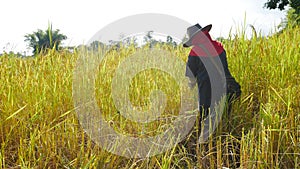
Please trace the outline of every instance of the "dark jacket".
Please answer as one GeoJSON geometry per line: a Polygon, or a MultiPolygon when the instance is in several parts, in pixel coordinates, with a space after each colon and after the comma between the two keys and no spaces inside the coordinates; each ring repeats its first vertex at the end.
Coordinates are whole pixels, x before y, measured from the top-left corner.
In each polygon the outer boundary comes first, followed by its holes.
{"type": "Polygon", "coordinates": [[[210,107],[211,101],[211,83],[221,81],[225,83],[226,81],[226,92],[229,97],[233,96],[238,97],[241,95],[240,85],[236,81],[229,71],[228,66],[225,49],[222,53],[217,56],[213,57],[201,56],[193,56],[189,55],[188,60],[186,66],[186,76],[190,78],[192,82],[193,81],[197,82],[199,95],[199,106],[202,106],[206,108],[210,107]],[[214,77],[209,76],[207,69],[209,66],[210,75],[214,77]]]}

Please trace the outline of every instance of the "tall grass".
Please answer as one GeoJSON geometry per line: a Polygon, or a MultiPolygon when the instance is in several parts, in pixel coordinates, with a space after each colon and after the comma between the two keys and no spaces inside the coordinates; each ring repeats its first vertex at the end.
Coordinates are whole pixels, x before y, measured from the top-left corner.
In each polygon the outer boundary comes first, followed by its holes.
{"type": "MultiPolygon", "coordinates": [[[[235,104],[232,112],[229,117],[225,117],[215,134],[205,144],[201,145],[197,153],[198,163],[194,163],[184,147],[179,145],[162,154],[145,159],[129,159],[112,154],[102,149],[86,134],[79,124],[76,115],[76,109],[73,104],[72,93],[72,86],[73,72],[78,53],[60,52],[49,50],[46,54],[28,58],[19,58],[9,55],[0,56],[0,144],[0,168],[192,168],[196,166],[200,168],[215,168],[223,166],[230,166],[229,156],[240,151],[239,160],[243,168],[300,168],[300,85],[300,29],[296,28],[271,37],[255,37],[249,40],[240,36],[223,42],[227,52],[229,66],[233,75],[241,85],[243,93],[240,101],[235,104]],[[231,145],[238,145],[236,149],[229,150],[231,145]]],[[[120,116],[111,99],[111,87],[112,77],[120,62],[129,55],[134,53],[137,49],[131,48],[121,48],[117,51],[111,51],[99,66],[100,71],[96,80],[96,96],[99,106],[105,114],[106,119],[111,122],[115,129],[121,133],[150,136],[159,133],[167,122],[151,123],[146,126],[131,122],[120,116]]],[[[149,91],[159,89],[165,92],[168,99],[166,108],[162,116],[167,117],[174,115],[180,102],[179,89],[174,80],[168,74],[155,70],[141,72],[133,79],[130,88],[130,95],[132,104],[146,108],[149,103],[149,91]]],[[[189,51],[181,47],[157,46],[172,51],[185,62],[189,51]]]]}

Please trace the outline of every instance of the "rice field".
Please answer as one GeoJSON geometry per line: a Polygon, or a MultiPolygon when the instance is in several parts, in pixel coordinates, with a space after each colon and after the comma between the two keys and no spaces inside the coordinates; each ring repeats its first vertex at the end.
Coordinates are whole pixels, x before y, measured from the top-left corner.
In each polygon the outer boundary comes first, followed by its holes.
{"type": "MultiPolygon", "coordinates": [[[[270,37],[264,37],[257,35],[248,40],[243,34],[232,35],[230,39],[223,42],[228,58],[229,67],[233,75],[242,86],[242,95],[240,100],[235,103],[230,116],[224,117],[214,134],[204,143],[200,145],[196,153],[198,161],[194,162],[187,152],[186,147],[180,144],[163,153],[145,159],[121,157],[103,149],[85,132],[78,119],[73,97],[73,73],[75,69],[79,53],[74,52],[50,50],[35,57],[20,58],[7,54],[0,57],[0,168],[133,168],[156,168],[160,169],[179,168],[212,168],[233,167],[230,157],[239,153],[240,168],[276,169],[289,168],[300,168],[300,28],[287,29],[281,34],[270,37]],[[231,145],[235,145],[240,153],[229,151],[231,145]]],[[[163,132],[174,116],[176,116],[180,106],[180,88],[172,76],[162,71],[153,69],[142,71],[135,76],[129,83],[129,97],[132,105],[148,110],[151,100],[151,90],[162,90],[167,100],[160,120],[145,124],[127,120],[119,112],[113,101],[112,88],[113,78],[119,66],[125,58],[140,50],[148,50],[129,46],[108,52],[97,67],[98,72],[95,81],[95,97],[99,108],[110,125],[119,133],[137,137],[149,137],[163,132]]],[[[158,45],[154,48],[168,50],[185,63],[189,50],[181,47],[173,47],[166,45],[158,45]]]]}

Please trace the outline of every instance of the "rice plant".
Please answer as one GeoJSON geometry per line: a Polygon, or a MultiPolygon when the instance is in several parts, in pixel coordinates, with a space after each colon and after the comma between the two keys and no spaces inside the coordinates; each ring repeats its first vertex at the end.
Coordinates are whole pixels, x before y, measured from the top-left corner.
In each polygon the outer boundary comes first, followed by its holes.
{"type": "MultiPolygon", "coordinates": [[[[178,144],[171,149],[161,154],[143,159],[130,159],[113,154],[101,148],[83,129],[78,120],[72,94],[73,73],[78,56],[77,52],[71,53],[67,51],[58,52],[50,50],[34,57],[20,58],[6,54],[0,57],[0,147],[0,168],[195,168],[211,168],[234,167],[232,163],[240,163],[241,168],[300,168],[300,85],[300,28],[294,28],[277,35],[266,37],[259,35],[247,40],[245,36],[237,35],[223,42],[227,52],[229,66],[234,76],[241,85],[243,93],[241,99],[234,104],[233,110],[229,116],[225,115],[214,134],[197,149],[197,161],[195,162],[187,153],[186,147],[178,144]],[[239,158],[232,158],[238,154],[239,158]]],[[[130,136],[147,137],[161,133],[176,116],[180,105],[180,88],[169,74],[162,71],[153,69],[142,71],[135,76],[130,82],[129,89],[129,97],[132,104],[144,110],[150,110],[151,91],[156,90],[163,91],[167,100],[164,110],[160,116],[161,120],[143,124],[131,121],[123,117],[115,106],[111,95],[113,76],[124,59],[141,49],[133,47],[122,47],[107,53],[98,67],[98,73],[95,82],[95,93],[97,104],[103,113],[106,119],[116,131],[130,136]]],[[[179,46],[174,48],[167,45],[158,45],[154,48],[170,51],[185,62],[189,51],[179,46]]]]}

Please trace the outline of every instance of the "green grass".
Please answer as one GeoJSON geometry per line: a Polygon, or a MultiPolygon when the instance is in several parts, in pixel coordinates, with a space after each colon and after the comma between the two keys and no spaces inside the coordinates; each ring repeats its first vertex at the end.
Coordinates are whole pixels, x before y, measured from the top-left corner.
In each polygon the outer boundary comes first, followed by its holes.
{"type": "MultiPolygon", "coordinates": [[[[147,159],[129,159],[112,154],[102,149],[86,135],[78,122],[72,96],[73,71],[79,54],[75,53],[49,51],[45,54],[32,58],[19,58],[9,55],[0,57],[0,153],[0,168],[191,168],[196,165],[200,168],[228,166],[228,146],[238,142],[241,153],[240,162],[244,168],[300,168],[300,48],[300,28],[284,31],[281,35],[266,38],[258,37],[247,40],[242,36],[224,42],[227,53],[230,70],[242,87],[242,94],[241,101],[236,103],[230,117],[225,117],[215,134],[208,140],[206,144],[200,145],[200,149],[197,153],[199,164],[194,164],[191,159],[186,153],[186,148],[179,145],[164,153],[147,159]]],[[[169,120],[154,122],[144,125],[127,120],[118,114],[111,97],[111,84],[113,75],[122,59],[137,51],[133,48],[122,48],[118,51],[111,51],[99,66],[99,73],[96,80],[96,99],[99,107],[118,132],[142,137],[149,136],[162,132],[169,120]]],[[[168,99],[165,110],[162,114],[162,118],[176,115],[180,102],[180,89],[170,75],[157,70],[148,70],[138,73],[129,86],[131,103],[148,110],[150,91],[158,89],[164,91],[168,99]]],[[[185,62],[187,58],[188,50],[181,47],[173,49],[167,46],[157,46],[173,52],[185,62]]]]}

